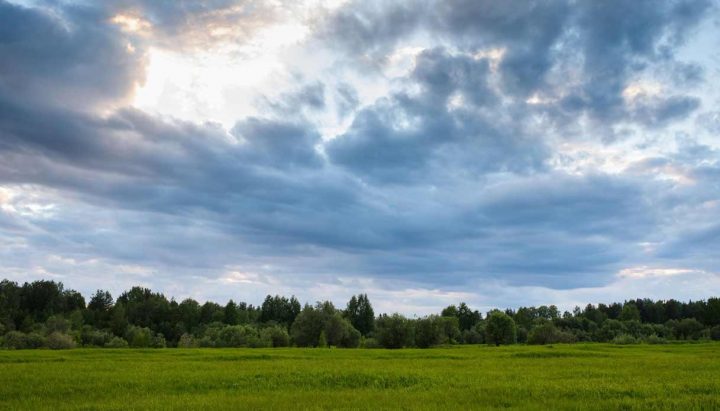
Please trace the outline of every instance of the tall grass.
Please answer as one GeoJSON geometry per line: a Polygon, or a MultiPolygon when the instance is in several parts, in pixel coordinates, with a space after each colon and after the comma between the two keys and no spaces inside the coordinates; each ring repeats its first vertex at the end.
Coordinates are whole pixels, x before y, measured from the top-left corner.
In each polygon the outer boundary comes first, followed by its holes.
{"type": "Polygon", "coordinates": [[[596,409],[720,409],[720,343],[697,344],[629,345],[580,344],[576,345],[491,347],[468,346],[418,350],[264,349],[111,350],[27,351],[0,351],[0,409],[307,409],[596,409]]]}

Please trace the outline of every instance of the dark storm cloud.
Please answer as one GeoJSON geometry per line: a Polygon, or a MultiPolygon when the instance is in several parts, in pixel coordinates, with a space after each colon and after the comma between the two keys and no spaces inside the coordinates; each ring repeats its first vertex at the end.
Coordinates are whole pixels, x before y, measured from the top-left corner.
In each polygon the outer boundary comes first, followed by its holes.
{"type": "Polygon", "coordinates": [[[546,114],[558,116],[561,111],[569,111],[571,119],[585,112],[597,119],[599,125],[633,118],[621,95],[630,78],[652,64],[673,64],[677,82],[692,81],[701,75],[695,67],[679,65],[673,61],[674,50],[684,42],[687,34],[706,14],[713,4],[704,0],[678,0],[658,3],[650,0],[597,2],[592,0],[576,2],[558,1],[518,2],[472,1],[457,0],[436,3],[406,2],[384,6],[363,2],[339,11],[320,31],[330,44],[335,44],[355,59],[364,53],[386,55],[400,39],[425,30],[429,35],[464,51],[501,47],[507,50],[499,66],[503,89],[507,95],[524,99],[535,92],[553,91],[547,81],[548,74],[555,68],[562,79],[578,77],[583,80],[571,88],[563,98],[561,107],[547,107],[546,114]],[[580,76],[564,73],[569,69],[582,71],[580,76]]]}
{"type": "Polygon", "coordinates": [[[327,144],[327,152],[332,161],[379,182],[403,182],[428,179],[427,173],[433,165],[440,167],[459,166],[469,171],[481,174],[494,171],[523,172],[542,168],[547,152],[541,140],[532,138],[522,126],[522,117],[519,110],[504,118],[504,113],[496,113],[498,97],[488,84],[489,66],[487,59],[476,59],[466,56],[453,56],[443,49],[432,49],[419,54],[409,80],[422,88],[418,94],[397,93],[359,112],[348,132],[327,144]],[[453,106],[452,97],[460,99],[457,107],[453,106]]]}
{"type": "MultiPolygon", "coordinates": [[[[432,288],[455,287],[487,279],[557,288],[602,285],[620,269],[661,259],[684,263],[701,253],[716,252],[717,226],[708,223],[717,212],[718,152],[699,144],[683,143],[675,156],[657,156],[613,173],[572,173],[554,169],[556,144],[538,118],[568,130],[586,115],[600,128],[631,121],[645,132],[657,131],[696,112],[701,102],[682,87],[703,83],[703,69],[675,60],[675,50],[710,7],[703,1],[643,2],[534,2],[350,3],[319,26],[317,35],[341,53],[339,67],[351,58],[385,65],[387,56],[407,38],[439,40],[417,55],[412,70],[396,81],[402,86],[370,104],[363,104],[355,85],[323,79],[303,81],[265,101],[260,115],[242,118],[229,131],[214,123],[199,124],[150,114],[126,106],[124,99],[143,75],[146,42],[108,22],[115,13],[133,11],[149,21],[164,47],[190,27],[229,24],[266,11],[233,2],[156,2],[124,1],[92,6],[58,5],[48,8],[25,8],[2,1],[0,8],[0,185],[44,188],[58,209],[48,217],[25,217],[9,210],[27,200],[0,197],[0,234],[8,239],[21,239],[39,253],[109,258],[117,261],[165,267],[170,278],[175,267],[200,268],[207,277],[217,277],[226,265],[282,261],[281,271],[308,275],[333,274],[403,280],[432,288]],[[629,103],[623,96],[624,88],[647,67],[668,68],[678,88],[659,96],[641,96],[629,103]],[[347,130],[325,141],[310,115],[334,108],[352,121],[347,130]],[[681,173],[696,183],[684,185],[647,176],[662,173],[681,173]],[[477,51],[504,47],[505,53],[499,62],[477,51]],[[557,97],[533,106],[525,100],[536,93],[557,97]],[[127,50],[128,40],[138,41],[136,51],[127,50]],[[655,251],[646,251],[641,244],[655,244],[655,251]]],[[[697,122],[711,133],[717,129],[716,113],[705,113],[697,122]]],[[[602,131],[593,129],[589,140],[604,138],[602,131]]],[[[716,269],[707,258],[702,267],[716,269]]]]}
{"type": "Polygon", "coordinates": [[[82,107],[90,107],[94,104],[101,104],[124,97],[135,83],[142,80],[144,58],[142,52],[128,53],[127,43],[107,21],[108,16],[101,10],[79,5],[69,5],[61,9],[29,9],[2,1],[0,6],[0,93],[5,99],[11,96],[15,102],[35,106],[51,105],[82,107]]]}

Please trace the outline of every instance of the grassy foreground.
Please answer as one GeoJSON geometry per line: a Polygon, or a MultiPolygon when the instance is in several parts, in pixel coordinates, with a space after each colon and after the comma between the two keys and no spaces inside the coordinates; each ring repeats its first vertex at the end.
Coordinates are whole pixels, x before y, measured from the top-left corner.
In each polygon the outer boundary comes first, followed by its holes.
{"type": "Polygon", "coordinates": [[[598,344],[555,346],[517,346],[505,347],[467,346],[424,350],[258,349],[200,349],[128,350],[82,349],[66,351],[0,351],[0,409],[298,409],[358,409],[461,409],[466,408],[569,409],[720,409],[720,343],[703,344],[618,346],[598,344]]]}

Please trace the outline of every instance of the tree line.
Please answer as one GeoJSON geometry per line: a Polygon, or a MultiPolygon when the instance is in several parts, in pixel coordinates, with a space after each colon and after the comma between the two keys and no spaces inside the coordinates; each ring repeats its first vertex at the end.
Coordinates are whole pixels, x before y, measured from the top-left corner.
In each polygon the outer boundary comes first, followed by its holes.
{"type": "Polygon", "coordinates": [[[295,297],[267,296],[260,306],[230,300],[224,305],[187,299],[177,302],[147,288],[134,287],[114,299],[108,291],[99,290],[87,301],[77,290],[65,289],[63,283],[43,280],[21,284],[4,279],[0,284],[0,347],[12,349],[94,347],[118,348],[207,347],[307,347],[378,348],[429,347],[447,344],[483,344],[500,345],[520,343],[543,344],[585,342],[642,343],[663,343],[674,340],[720,340],[720,298],[695,301],[636,299],[621,303],[589,305],[560,313],[556,306],[522,307],[516,310],[491,310],[484,315],[463,303],[446,307],[440,313],[412,319],[396,313],[376,315],[366,294],[353,295],[344,308],[338,308],[330,301],[302,305],[295,297]]]}

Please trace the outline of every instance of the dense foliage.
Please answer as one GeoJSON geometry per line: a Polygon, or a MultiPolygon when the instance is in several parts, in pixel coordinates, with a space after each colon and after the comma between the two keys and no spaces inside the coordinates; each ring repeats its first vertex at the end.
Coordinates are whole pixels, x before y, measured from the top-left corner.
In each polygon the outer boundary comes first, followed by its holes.
{"type": "Polygon", "coordinates": [[[109,292],[99,289],[87,303],[81,294],[53,281],[37,281],[21,285],[4,279],[0,284],[0,346],[13,349],[34,348],[60,349],[78,347],[282,347],[286,346],[315,347],[375,348],[430,347],[445,344],[479,344],[504,345],[517,343],[544,344],[590,341],[629,344],[643,342],[655,344],[675,340],[720,340],[720,298],[687,302],[640,299],[620,303],[591,305],[561,314],[556,306],[524,307],[517,310],[490,311],[485,319],[477,310],[472,310],[464,303],[447,307],[439,314],[411,320],[399,314],[376,316],[367,295],[352,296],[345,309],[338,309],[329,301],[302,306],[295,297],[267,296],[261,306],[231,301],[223,306],[212,302],[200,303],[190,298],[179,302],[142,287],[133,287],[114,300],[109,292]]]}

